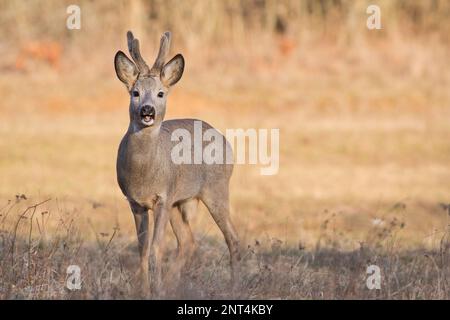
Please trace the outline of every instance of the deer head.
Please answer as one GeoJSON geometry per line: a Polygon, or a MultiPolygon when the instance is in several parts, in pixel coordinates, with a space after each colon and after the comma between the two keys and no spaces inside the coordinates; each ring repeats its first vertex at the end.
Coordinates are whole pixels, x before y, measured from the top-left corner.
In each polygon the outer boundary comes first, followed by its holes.
{"type": "Polygon", "coordinates": [[[130,95],[130,120],[134,127],[140,129],[150,127],[159,128],[164,118],[166,109],[166,101],[169,90],[169,88],[179,81],[184,71],[184,57],[180,54],[175,55],[169,62],[165,63],[165,61],[170,45],[171,36],[170,32],[165,32],[161,37],[158,55],[152,67],[150,69],[140,54],[139,43],[130,30],[127,34],[128,48],[132,61],[121,51],[117,52],[114,60],[117,77],[124,83],[130,95]]]}

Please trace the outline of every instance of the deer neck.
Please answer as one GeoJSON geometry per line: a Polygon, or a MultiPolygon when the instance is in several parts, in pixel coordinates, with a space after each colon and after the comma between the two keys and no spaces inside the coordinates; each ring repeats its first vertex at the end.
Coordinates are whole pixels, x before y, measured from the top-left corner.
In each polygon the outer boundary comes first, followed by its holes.
{"type": "Polygon", "coordinates": [[[128,148],[131,153],[135,155],[148,157],[155,157],[157,153],[158,146],[160,133],[160,127],[149,127],[137,129],[131,122],[127,133],[128,139],[128,148]]]}

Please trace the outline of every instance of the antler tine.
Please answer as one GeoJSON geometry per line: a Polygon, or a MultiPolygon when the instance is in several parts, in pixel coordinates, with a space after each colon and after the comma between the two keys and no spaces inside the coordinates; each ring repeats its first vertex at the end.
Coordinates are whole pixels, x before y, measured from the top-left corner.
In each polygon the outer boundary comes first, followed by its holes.
{"type": "Polygon", "coordinates": [[[132,32],[130,31],[128,31],[127,34],[127,39],[128,49],[131,55],[132,49],[132,43],[134,39],[134,36],[132,32]]]}
{"type": "Polygon", "coordinates": [[[140,53],[139,44],[139,43],[138,39],[134,38],[134,37],[131,31],[127,31],[127,40],[129,52],[132,58],[136,64],[140,74],[139,77],[141,77],[146,76],[150,74],[150,70],[148,66],[145,62],[140,53]]]}
{"type": "Polygon", "coordinates": [[[150,71],[150,74],[155,76],[159,75],[164,65],[166,57],[169,51],[171,38],[171,32],[167,31],[163,33],[163,34],[160,41],[160,46],[159,50],[158,55],[150,71]]]}

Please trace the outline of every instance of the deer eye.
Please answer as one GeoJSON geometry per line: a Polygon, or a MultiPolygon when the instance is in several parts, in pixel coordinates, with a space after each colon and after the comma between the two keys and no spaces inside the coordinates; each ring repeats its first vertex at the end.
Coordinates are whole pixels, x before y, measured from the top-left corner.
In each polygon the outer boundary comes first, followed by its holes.
{"type": "Polygon", "coordinates": [[[135,97],[139,97],[139,92],[135,90],[135,91],[132,92],[132,96],[135,97]]]}
{"type": "Polygon", "coordinates": [[[164,92],[163,91],[159,91],[161,92],[158,92],[157,96],[160,98],[162,98],[164,96],[164,92]]]}

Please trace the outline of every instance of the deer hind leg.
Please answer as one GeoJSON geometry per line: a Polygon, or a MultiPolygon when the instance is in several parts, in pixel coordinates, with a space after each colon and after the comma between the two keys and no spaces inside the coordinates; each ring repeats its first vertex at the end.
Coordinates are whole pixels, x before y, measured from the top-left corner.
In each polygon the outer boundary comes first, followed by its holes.
{"type": "Polygon", "coordinates": [[[183,264],[190,260],[191,257],[195,250],[195,239],[191,230],[189,223],[189,218],[197,212],[198,203],[198,199],[190,199],[179,204],[176,209],[172,210],[170,220],[171,225],[176,237],[177,241],[178,249],[177,256],[177,260],[183,264]]]}
{"type": "Polygon", "coordinates": [[[170,219],[170,223],[177,240],[177,257],[175,262],[170,267],[167,273],[165,282],[175,282],[179,280],[183,268],[190,260],[196,248],[194,237],[189,224],[188,217],[192,215],[196,212],[198,205],[198,199],[194,199],[183,202],[172,209],[170,219]]]}
{"type": "Polygon", "coordinates": [[[232,272],[232,281],[234,282],[238,279],[240,255],[239,238],[231,221],[229,209],[229,203],[228,186],[220,188],[220,186],[210,190],[204,191],[201,199],[208,209],[214,220],[223,234],[230,253],[230,261],[232,272]]]}

